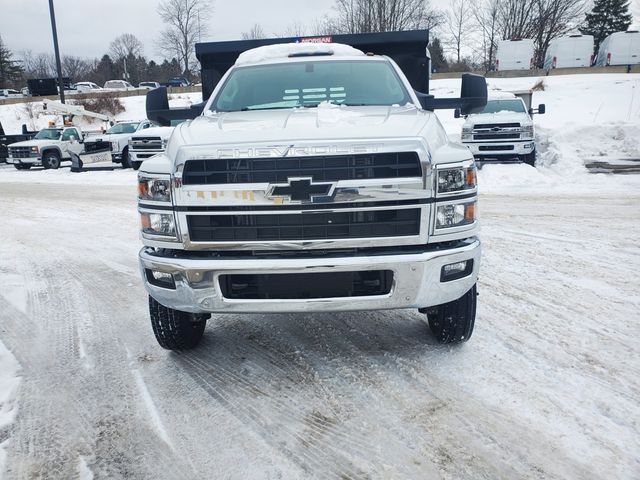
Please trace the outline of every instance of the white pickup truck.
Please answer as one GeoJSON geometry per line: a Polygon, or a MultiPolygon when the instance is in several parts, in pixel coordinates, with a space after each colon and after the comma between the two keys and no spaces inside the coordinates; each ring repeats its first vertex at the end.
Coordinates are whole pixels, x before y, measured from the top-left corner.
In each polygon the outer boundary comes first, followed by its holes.
{"type": "MultiPolygon", "coordinates": [[[[139,256],[142,277],[148,293],[151,322],[158,343],[166,349],[183,350],[197,346],[211,313],[325,312],[413,308],[424,314],[438,342],[459,343],[469,339],[474,327],[480,252],[476,212],[477,188],[474,158],[466,147],[450,142],[433,109],[461,107],[464,114],[480,109],[486,104],[486,81],[480,76],[464,74],[461,99],[437,99],[415,90],[428,81],[426,56],[427,32],[411,32],[334,36],[335,40],[364,38],[367,52],[380,51],[390,45],[404,54],[412,43],[416,49],[403,58],[404,70],[388,56],[369,54],[340,43],[297,43],[265,46],[242,53],[215,86],[199,117],[177,126],[164,152],[144,161],[138,173],[142,247],[139,256]]],[[[156,89],[147,94],[147,117],[170,117],[165,89],[156,89]]],[[[208,44],[213,58],[218,44],[208,44]]],[[[247,44],[239,41],[239,52],[247,44]]]]}
{"type": "Polygon", "coordinates": [[[85,150],[89,152],[96,150],[98,145],[102,145],[105,142],[109,142],[111,146],[111,158],[113,163],[121,163],[124,168],[131,168],[129,153],[129,147],[128,140],[136,133],[158,125],[148,120],[140,121],[120,121],[108,129],[105,133],[87,138],[85,144],[85,150]]]}
{"type": "Polygon", "coordinates": [[[485,163],[518,163],[523,162],[534,166],[536,158],[535,135],[532,117],[534,113],[545,114],[545,104],[540,104],[537,110],[528,108],[523,99],[505,92],[498,97],[489,98],[486,105],[482,111],[466,116],[462,131],[461,139],[463,144],[469,148],[477,162],[481,165],[485,163]]]}
{"type": "Polygon", "coordinates": [[[142,162],[155,155],[164,152],[168,141],[175,128],[174,126],[167,126],[163,127],[152,127],[146,130],[140,131],[131,136],[128,142],[129,162],[134,170],[138,170],[141,166],[142,162]]]}
{"type": "Polygon", "coordinates": [[[80,128],[76,126],[65,126],[46,128],[38,132],[33,139],[8,145],[8,154],[7,163],[13,164],[16,169],[21,170],[29,169],[33,166],[42,166],[46,169],[56,169],[60,167],[62,161],[71,160],[71,152],[82,152],[84,136],[80,128]]]}

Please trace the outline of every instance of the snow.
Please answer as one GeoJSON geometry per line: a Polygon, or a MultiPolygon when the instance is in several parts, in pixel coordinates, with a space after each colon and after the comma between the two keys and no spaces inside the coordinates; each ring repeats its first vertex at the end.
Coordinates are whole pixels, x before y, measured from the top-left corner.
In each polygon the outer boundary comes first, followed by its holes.
{"type": "MultiPolygon", "coordinates": [[[[136,258],[139,247],[134,171],[120,169],[73,174],[66,167],[57,171],[0,169],[0,225],[0,333],[0,470],[10,478],[446,478],[638,478],[640,443],[640,358],[637,354],[640,266],[638,243],[640,175],[588,174],[584,159],[640,158],[640,76],[610,74],[545,77],[545,91],[534,93],[534,103],[546,103],[548,114],[535,116],[540,165],[486,165],[479,173],[483,252],[476,331],[468,344],[454,348],[436,344],[417,311],[287,315],[216,315],[208,324],[201,348],[176,355],[160,349],[153,338],[136,258]]],[[[538,78],[490,79],[490,86],[501,91],[529,89],[538,78]]],[[[459,136],[462,120],[445,110],[437,113],[452,139],[459,136]]],[[[433,80],[433,93],[454,96],[459,93],[459,80],[433,80]]],[[[144,97],[128,97],[123,119],[144,115],[144,97]]],[[[23,118],[12,106],[0,107],[0,118],[16,132],[23,118]]],[[[329,122],[344,110],[332,104],[319,107],[329,122]]],[[[187,94],[175,102],[200,101],[187,94]]]]}
{"type": "MultiPolygon", "coordinates": [[[[529,90],[542,79],[546,90],[534,92],[532,104],[536,106],[541,103],[546,104],[546,114],[533,116],[538,156],[537,169],[526,165],[486,165],[479,173],[478,183],[482,192],[496,194],[514,192],[539,195],[584,195],[597,191],[601,194],[612,195],[637,192],[640,188],[640,179],[636,176],[615,176],[589,173],[584,164],[585,160],[640,158],[640,74],[586,74],[550,76],[539,78],[532,77],[487,79],[490,96],[516,90],[529,90]]],[[[458,97],[460,89],[460,79],[447,79],[431,81],[431,92],[436,96],[458,97]]],[[[451,140],[459,141],[464,118],[455,119],[451,110],[436,111],[451,140]]]]}
{"type": "Polygon", "coordinates": [[[11,440],[10,435],[2,435],[13,421],[17,412],[16,396],[20,382],[20,378],[18,377],[19,365],[14,357],[0,340],[0,478],[2,478],[5,470],[6,452],[6,448],[10,446],[11,440]]]}
{"type": "Polygon", "coordinates": [[[292,55],[298,55],[305,54],[309,55],[318,54],[332,54],[332,56],[364,56],[363,52],[350,46],[341,44],[331,43],[291,43],[289,44],[283,44],[269,45],[255,48],[241,53],[236,61],[235,65],[243,65],[260,63],[272,60],[285,59],[292,55]]]}

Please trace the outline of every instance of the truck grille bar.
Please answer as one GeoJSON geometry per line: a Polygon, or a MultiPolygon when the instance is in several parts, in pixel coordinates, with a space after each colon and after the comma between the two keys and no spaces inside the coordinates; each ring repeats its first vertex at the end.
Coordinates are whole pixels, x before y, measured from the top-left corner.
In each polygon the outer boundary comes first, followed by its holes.
{"type": "Polygon", "coordinates": [[[315,181],[331,181],[365,179],[378,179],[412,177],[420,177],[422,173],[419,157],[416,152],[398,152],[396,153],[386,153],[299,157],[269,158],[219,159],[190,160],[185,163],[182,180],[183,185],[254,183],[285,183],[289,177],[310,177],[315,181]]]}
{"type": "Polygon", "coordinates": [[[280,214],[242,215],[187,215],[187,222],[191,241],[200,242],[245,241],[293,241],[413,236],[420,234],[420,209],[406,209],[365,211],[280,214]]]}
{"type": "Polygon", "coordinates": [[[12,154],[13,157],[18,158],[26,158],[31,156],[31,147],[9,147],[8,151],[12,154]]]}
{"type": "Polygon", "coordinates": [[[131,146],[132,150],[142,150],[149,151],[147,150],[158,151],[163,151],[162,142],[161,137],[139,137],[131,140],[131,146]]]}

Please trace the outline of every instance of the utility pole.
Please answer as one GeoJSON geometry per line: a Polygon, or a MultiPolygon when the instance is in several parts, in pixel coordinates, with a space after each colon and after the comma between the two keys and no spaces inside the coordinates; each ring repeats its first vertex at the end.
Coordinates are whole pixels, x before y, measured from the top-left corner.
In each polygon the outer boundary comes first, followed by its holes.
{"type": "Polygon", "coordinates": [[[59,94],[61,103],[65,103],[64,90],[64,86],[62,77],[62,73],[60,57],[58,43],[57,32],[53,0],[49,0],[50,15],[51,21],[55,55],[58,81],[59,94]]]}

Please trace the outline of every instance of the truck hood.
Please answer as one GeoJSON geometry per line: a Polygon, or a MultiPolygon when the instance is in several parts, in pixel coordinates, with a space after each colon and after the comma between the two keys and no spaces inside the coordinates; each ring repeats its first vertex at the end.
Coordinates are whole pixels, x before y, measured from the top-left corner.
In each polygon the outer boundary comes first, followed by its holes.
{"type": "Polygon", "coordinates": [[[152,127],[135,133],[131,138],[133,139],[137,138],[152,137],[159,137],[162,139],[168,139],[174,131],[175,127],[152,127]]]}
{"type": "Polygon", "coordinates": [[[41,147],[59,143],[61,141],[57,140],[35,139],[31,139],[33,140],[29,140],[13,143],[7,146],[10,147],[31,147],[36,146],[41,147]]]}
{"type": "Polygon", "coordinates": [[[217,143],[245,143],[249,139],[254,142],[337,139],[354,139],[402,137],[417,136],[433,114],[418,109],[413,105],[393,106],[340,107],[335,105],[322,104],[316,108],[306,108],[237,112],[226,112],[207,114],[177,127],[183,144],[194,145],[217,143]]]}
{"type": "Polygon", "coordinates": [[[514,123],[531,124],[532,120],[527,113],[521,113],[505,111],[492,114],[473,114],[468,116],[465,122],[465,126],[473,126],[478,124],[514,123]]]}

